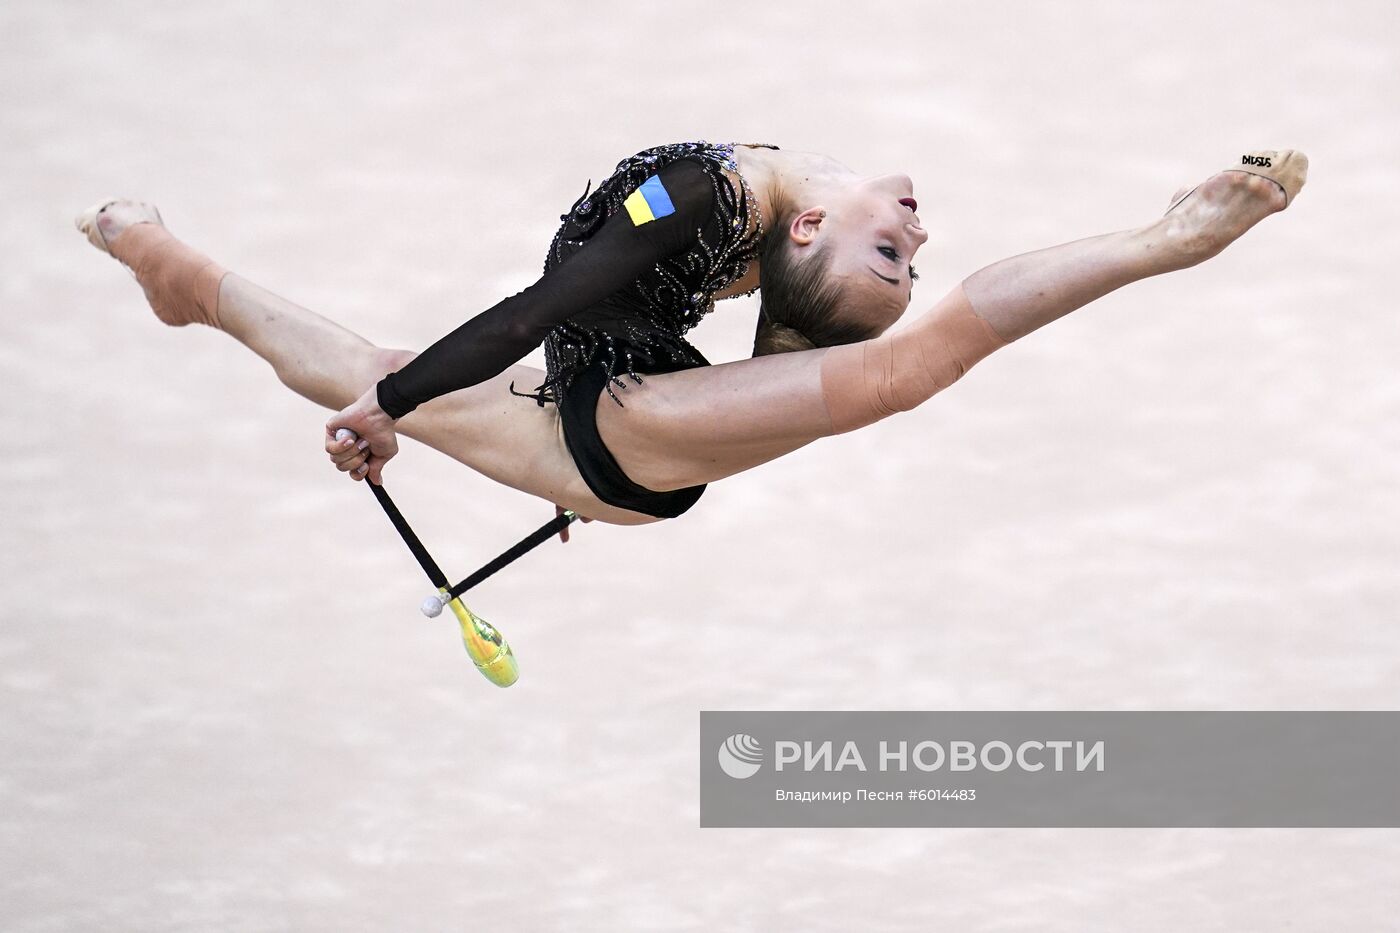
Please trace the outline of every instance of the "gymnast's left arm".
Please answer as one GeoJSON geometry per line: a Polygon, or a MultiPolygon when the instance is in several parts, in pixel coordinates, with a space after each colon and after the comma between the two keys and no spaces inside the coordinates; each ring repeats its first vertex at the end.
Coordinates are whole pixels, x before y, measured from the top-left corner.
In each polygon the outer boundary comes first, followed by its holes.
{"type": "MultiPolygon", "coordinates": [[[[643,183],[632,198],[645,200],[645,208],[634,204],[613,214],[584,246],[529,287],[462,324],[396,372],[386,376],[352,405],[326,423],[327,445],[342,426],[369,441],[368,476],[378,485],[383,463],[398,451],[392,423],[429,400],[480,383],[504,371],[540,344],[551,329],[564,320],[629,285],[659,260],[689,248],[713,212],[713,189],[704,167],[682,158],[643,183]]],[[[361,479],[365,471],[356,468],[351,478],[361,479]]]]}

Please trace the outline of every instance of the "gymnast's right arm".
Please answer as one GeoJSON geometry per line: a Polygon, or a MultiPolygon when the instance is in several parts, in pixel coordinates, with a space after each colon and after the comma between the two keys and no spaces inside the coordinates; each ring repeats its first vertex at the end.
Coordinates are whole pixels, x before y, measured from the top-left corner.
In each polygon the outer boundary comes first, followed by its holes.
{"type": "Polygon", "coordinates": [[[683,160],[668,166],[642,186],[631,202],[641,213],[635,218],[629,209],[618,210],[580,250],[531,286],[461,325],[397,372],[389,374],[376,387],[380,408],[393,419],[399,419],[421,404],[452,391],[474,385],[499,374],[541,344],[552,327],[628,285],[659,260],[688,248],[708,219],[713,207],[713,188],[705,171],[694,162],[683,160]]]}

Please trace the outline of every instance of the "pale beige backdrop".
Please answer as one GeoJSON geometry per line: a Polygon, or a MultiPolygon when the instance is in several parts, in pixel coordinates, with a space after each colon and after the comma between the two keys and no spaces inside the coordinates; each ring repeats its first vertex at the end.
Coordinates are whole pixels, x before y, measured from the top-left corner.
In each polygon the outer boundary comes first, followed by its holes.
{"type": "MultiPolygon", "coordinates": [[[[3,628],[0,632],[0,928],[8,930],[992,930],[1385,929],[1400,909],[1400,831],[700,831],[696,784],[700,709],[1387,709],[1400,691],[1400,390],[1397,306],[1400,26],[1393,2],[1175,4],[1063,3],[115,4],[13,0],[0,8],[0,364],[3,375],[3,628]],[[534,278],[560,213],[622,156],[662,141],[752,140],[829,153],[862,172],[908,171],[934,237],[920,256],[919,312],[972,270],[1004,256],[1148,221],[1173,193],[1255,147],[1302,147],[1314,175],[1301,200],[1206,267],[1128,288],[996,357],[924,408],[715,486],[684,519],[642,529],[585,526],[482,587],[472,604],[515,642],[523,680],[502,692],[473,672],[447,620],[427,624],[415,610],[426,585],[369,494],[326,465],[320,439],[324,413],[281,388],[265,365],[218,332],[161,327],[126,274],[72,231],[71,215],[103,195],[154,199],[172,228],[238,271],[385,343],[419,348],[534,278]]],[[[389,488],[452,575],[463,575],[552,511],[411,443],[388,471],[389,488]]],[[[695,335],[712,360],[743,354],[757,305],[727,302],[695,335]]]]}

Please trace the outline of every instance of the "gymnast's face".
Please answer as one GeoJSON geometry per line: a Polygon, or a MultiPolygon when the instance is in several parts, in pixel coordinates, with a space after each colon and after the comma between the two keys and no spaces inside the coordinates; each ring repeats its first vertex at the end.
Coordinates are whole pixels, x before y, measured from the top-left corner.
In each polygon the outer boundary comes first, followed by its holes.
{"type": "Polygon", "coordinates": [[[794,219],[792,233],[795,242],[826,247],[830,274],[850,300],[843,303],[843,314],[853,315],[876,336],[890,327],[910,304],[913,276],[912,257],[929,237],[915,212],[917,208],[911,179],[903,174],[855,178],[829,195],[822,204],[804,211],[794,219]]]}

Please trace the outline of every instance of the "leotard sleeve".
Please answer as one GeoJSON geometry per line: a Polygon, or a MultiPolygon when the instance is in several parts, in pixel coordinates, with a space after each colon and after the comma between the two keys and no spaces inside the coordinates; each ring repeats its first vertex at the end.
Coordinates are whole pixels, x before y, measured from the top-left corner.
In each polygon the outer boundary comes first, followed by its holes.
{"type": "Polygon", "coordinates": [[[658,261],[691,247],[713,212],[714,189],[707,171],[692,160],[680,159],[646,180],[581,248],[531,286],[474,317],[426,349],[410,363],[380,381],[376,391],[381,409],[396,420],[429,400],[496,376],[541,344],[552,327],[627,286],[658,261]]]}

